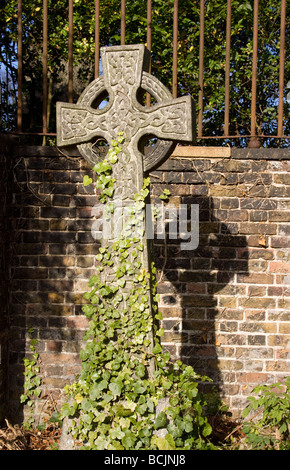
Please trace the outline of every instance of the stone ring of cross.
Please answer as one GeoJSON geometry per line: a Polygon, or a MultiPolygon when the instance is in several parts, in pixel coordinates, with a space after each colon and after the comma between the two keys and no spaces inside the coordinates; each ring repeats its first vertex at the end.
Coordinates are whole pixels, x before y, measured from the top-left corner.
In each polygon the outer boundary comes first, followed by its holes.
{"type": "Polygon", "coordinates": [[[177,142],[192,142],[193,138],[194,108],[191,96],[186,96],[174,99],[168,89],[155,77],[148,73],[150,61],[150,53],[144,45],[128,45],[124,46],[113,46],[101,48],[103,75],[93,81],[84,91],[79,98],[76,104],[68,103],[57,103],[57,146],[76,145],[80,153],[92,166],[102,158],[94,149],[96,139],[105,139],[109,145],[119,132],[124,132],[128,144],[124,152],[141,155],[143,164],[143,173],[148,172],[159,166],[173,151],[177,142]],[[146,92],[153,96],[155,103],[149,107],[144,106],[140,99],[141,92],[146,92]],[[145,144],[151,136],[157,138],[156,144],[145,151],[145,144]],[[109,97],[108,104],[101,110],[98,106],[105,96],[109,97]]]}

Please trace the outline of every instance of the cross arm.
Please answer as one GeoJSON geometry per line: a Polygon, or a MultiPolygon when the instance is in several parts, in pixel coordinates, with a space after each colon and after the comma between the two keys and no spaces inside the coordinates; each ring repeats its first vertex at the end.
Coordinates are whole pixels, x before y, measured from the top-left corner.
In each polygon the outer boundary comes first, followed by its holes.
{"type": "Polygon", "coordinates": [[[191,96],[185,96],[172,100],[167,100],[162,102],[143,111],[146,115],[146,119],[139,123],[140,129],[136,135],[138,141],[142,135],[151,134],[156,136],[157,138],[182,142],[191,142],[194,140],[195,118],[195,108],[191,96]]]}
{"type": "Polygon", "coordinates": [[[57,145],[59,146],[72,145],[90,141],[95,136],[97,131],[98,136],[109,139],[106,130],[103,125],[104,119],[104,112],[80,105],[61,102],[57,102],[57,145]]]}

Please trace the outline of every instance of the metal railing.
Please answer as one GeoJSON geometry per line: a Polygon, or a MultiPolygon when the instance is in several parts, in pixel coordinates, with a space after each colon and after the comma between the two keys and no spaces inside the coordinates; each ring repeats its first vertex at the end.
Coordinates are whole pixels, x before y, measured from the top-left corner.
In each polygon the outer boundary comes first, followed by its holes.
{"type": "MultiPolygon", "coordinates": [[[[279,70],[278,115],[276,135],[257,135],[256,129],[257,83],[258,33],[259,0],[253,0],[253,47],[252,60],[250,134],[241,136],[249,138],[266,137],[281,139],[289,139],[289,136],[283,134],[283,105],[285,85],[285,40],[286,18],[286,0],[281,0],[280,15],[280,47],[279,70]]],[[[230,63],[231,59],[231,30],[232,0],[227,0],[226,39],[225,69],[224,82],[224,131],[222,135],[207,136],[203,134],[204,71],[204,40],[206,27],[205,20],[205,0],[200,0],[200,11],[199,62],[198,85],[197,139],[228,139],[235,138],[239,136],[229,134],[231,89],[230,63]]],[[[42,132],[37,133],[43,135],[56,135],[48,132],[47,114],[48,98],[47,64],[48,30],[48,7],[47,0],[43,0],[43,20],[42,71],[43,78],[42,89],[43,99],[42,122],[42,132]]],[[[17,112],[17,134],[23,133],[22,124],[23,105],[22,94],[23,81],[22,74],[22,34],[22,0],[18,0],[18,44],[17,48],[18,64],[17,85],[18,89],[17,112]]],[[[74,26],[73,17],[73,0],[68,0],[68,101],[73,102],[73,62],[74,58],[73,43],[74,26]]],[[[173,11],[173,33],[172,50],[173,61],[172,72],[172,94],[176,98],[178,86],[178,17],[179,7],[178,0],[174,0],[173,11]]],[[[100,0],[94,0],[95,30],[95,45],[94,74],[95,78],[99,77],[100,21],[100,0]]],[[[152,32],[151,28],[152,14],[152,0],[147,0],[147,47],[151,52],[152,46],[152,32]]],[[[120,34],[120,43],[125,45],[126,19],[126,0],[120,0],[121,17],[120,34]]]]}

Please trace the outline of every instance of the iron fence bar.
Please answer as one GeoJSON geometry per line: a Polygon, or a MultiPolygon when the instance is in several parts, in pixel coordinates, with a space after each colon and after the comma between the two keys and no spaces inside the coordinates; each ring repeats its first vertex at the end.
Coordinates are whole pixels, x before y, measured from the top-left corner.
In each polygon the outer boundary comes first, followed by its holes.
{"type": "Polygon", "coordinates": [[[278,137],[282,135],[283,129],[283,106],[284,84],[284,75],[285,53],[285,36],[286,14],[286,0],[281,0],[281,7],[280,40],[280,51],[279,74],[279,93],[278,116],[278,126],[277,133],[278,137]]]}
{"type": "Polygon", "coordinates": [[[204,15],[205,13],[204,0],[200,0],[200,32],[199,55],[199,78],[198,105],[199,109],[198,114],[198,137],[202,137],[202,128],[203,106],[203,84],[204,62],[204,15]]]}
{"type": "MultiPolygon", "coordinates": [[[[152,0],[147,0],[147,47],[150,52],[151,52],[152,46],[152,31],[151,27],[152,15],[152,0]]],[[[147,91],[146,96],[146,107],[150,107],[151,96],[147,91]]],[[[150,60],[149,69],[149,73],[151,73],[151,58],[150,60]]]]}
{"type": "Polygon", "coordinates": [[[99,0],[95,0],[95,56],[94,73],[94,77],[95,79],[99,77],[99,40],[100,36],[99,25],[99,0]]]}
{"type": "Polygon", "coordinates": [[[227,10],[226,33],[226,55],[225,78],[225,100],[224,123],[224,134],[227,135],[229,134],[229,106],[230,84],[230,62],[231,40],[231,0],[227,0],[227,10]]]}
{"type": "Polygon", "coordinates": [[[259,4],[259,0],[254,0],[254,8],[253,31],[253,47],[252,70],[252,83],[251,106],[251,135],[254,136],[256,135],[256,99],[257,77],[257,67],[258,45],[258,22],[259,4]]]}
{"type": "Polygon", "coordinates": [[[121,45],[125,45],[125,30],[126,12],[126,4],[125,0],[121,0],[121,45]]]}
{"type": "Polygon", "coordinates": [[[174,0],[173,21],[173,72],[172,89],[173,97],[177,99],[177,66],[178,44],[178,0],[174,0]]]}
{"type": "Polygon", "coordinates": [[[18,66],[17,83],[18,87],[17,102],[17,128],[20,133],[22,129],[22,109],[23,105],[22,94],[22,82],[23,64],[22,41],[22,0],[18,0],[18,11],[17,15],[18,23],[18,33],[17,46],[18,66]]]}
{"type": "Polygon", "coordinates": [[[73,101],[73,0],[69,0],[69,28],[68,49],[68,70],[69,74],[68,81],[68,100],[71,104],[73,101]]]}
{"type": "Polygon", "coordinates": [[[47,76],[47,42],[48,34],[47,11],[47,0],[43,0],[43,59],[43,112],[42,116],[43,126],[43,133],[47,133],[47,115],[48,99],[47,76]]]}

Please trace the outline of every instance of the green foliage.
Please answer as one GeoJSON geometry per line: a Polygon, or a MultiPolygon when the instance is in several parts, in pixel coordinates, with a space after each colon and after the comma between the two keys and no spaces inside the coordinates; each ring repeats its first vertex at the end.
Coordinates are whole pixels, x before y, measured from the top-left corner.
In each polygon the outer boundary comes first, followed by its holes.
{"type": "Polygon", "coordinates": [[[245,409],[243,413],[243,417],[247,417],[251,411],[258,415],[262,412],[262,417],[254,422],[244,422],[243,431],[247,437],[247,441],[253,449],[271,450],[275,449],[284,450],[290,450],[289,428],[290,416],[290,378],[288,377],[283,385],[281,382],[275,384],[258,386],[253,389],[253,393],[261,395],[257,397],[252,396],[247,399],[251,402],[245,409]]]}
{"type": "Polygon", "coordinates": [[[169,197],[171,194],[170,190],[166,189],[164,189],[162,193],[159,197],[159,198],[165,202],[167,202],[169,198],[169,197]]]}
{"type": "MultiPolygon", "coordinates": [[[[224,115],[226,37],[227,2],[217,0],[205,2],[205,8],[203,132],[206,136],[223,135],[224,115]]],[[[259,17],[256,128],[259,134],[275,134],[277,128],[280,36],[280,0],[259,0],[259,17]]],[[[253,2],[233,0],[231,17],[230,108],[230,135],[250,133],[252,60],[253,44],[253,2]]],[[[24,115],[26,129],[36,129],[36,123],[41,123],[41,109],[39,91],[42,87],[42,50],[39,46],[42,42],[42,0],[23,1],[23,63],[24,77],[23,90],[29,105],[29,113],[24,115]]],[[[64,77],[68,58],[68,2],[48,0],[48,65],[50,120],[50,130],[55,131],[55,102],[67,94],[67,81],[64,77]]],[[[189,93],[198,104],[199,39],[200,1],[183,0],[179,5],[178,28],[178,95],[189,93]]],[[[75,74],[73,79],[76,98],[93,78],[95,45],[94,40],[94,0],[74,1],[74,26],[73,45],[75,74]]],[[[170,89],[172,88],[172,76],[173,0],[155,0],[153,4],[151,28],[152,32],[152,73],[170,89]]],[[[17,0],[3,0],[0,7],[1,29],[4,33],[0,40],[1,61],[8,69],[11,79],[11,92],[16,98],[17,92],[16,82],[17,0]]],[[[100,1],[100,46],[120,44],[120,26],[121,16],[119,0],[100,1]]],[[[126,44],[146,43],[147,21],[147,3],[142,0],[126,3],[126,44]]],[[[285,74],[285,87],[290,73],[289,49],[288,45],[289,25],[287,21],[286,28],[285,74]]],[[[12,108],[11,99],[6,101],[6,85],[3,79],[3,101],[12,108]]],[[[284,100],[284,116],[289,115],[289,103],[284,100]]],[[[289,120],[285,119],[285,135],[289,135],[289,120]]],[[[3,106],[3,130],[7,125],[3,106]]],[[[289,18],[290,6],[287,1],[286,19],[289,18]]],[[[205,144],[213,145],[209,139],[205,144]]],[[[269,141],[268,145],[277,145],[269,141]]]]}
{"type": "MultiPolygon", "coordinates": [[[[158,309],[158,301],[155,265],[151,262],[150,269],[143,268],[142,258],[145,249],[142,229],[143,209],[149,190],[150,178],[144,178],[143,188],[135,197],[135,208],[128,220],[128,229],[133,227],[137,229],[132,236],[120,235],[118,239],[100,248],[97,257],[99,264],[95,274],[89,279],[89,290],[83,295],[88,303],[83,306],[83,312],[90,320],[88,329],[84,335],[85,346],[80,354],[82,365],[81,372],[75,383],[67,387],[67,393],[70,398],[63,408],[63,417],[71,417],[71,431],[75,440],[83,444],[83,448],[96,450],[109,449],[119,450],[142,449],[174,449],[213,448],[207,439],[212,430],[204,414],[205,399],[199,390],[199,383],[210,379],[196,374],[192,368],[179,361],[173,362],[168,351],[164,350],[160,342],[163,332],[159,325],[162,316],[158,309]],[[115,279],[111,284],[102,276],[104,272],[114,274],[115,279]],[[163,439],[157,435],[160,429],[166,429],[166,435],[163,439]],[[162,411],[156,412],[161,400],[165,400],[162,411]]],[[[121,132],[114,141],[107,158],[93,167],[97,177],[96,187],[102,189],[101,200],[108,202],[111,196],[105,192],[106,188],[113,187],[113,168],[125,137],[121,132]]]]}
{"type": "Polygon", "coordinates": [[[38,363],[39,355],[36,351],[37,339],[34,339],[33,336],[34,331],[32,328],[28,330],[29,341],[30,340],[29,348],[32,354],[32,358],[25,357],[23,361],[25,369],[24,374],[25,379],[24,386],[24,393],[20,397],[20,402],[30,407],[30,415],[27,420],[25,424],[26,427],[30,427],[34,420],[33,415],[35,402],[35,398],[39,397],[41,393],[41,389],[39,387],[41,384],[41,379],[39,375],[39,368],[38,363]]]}

